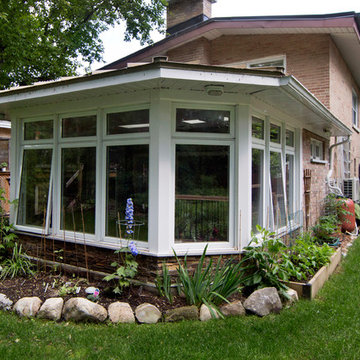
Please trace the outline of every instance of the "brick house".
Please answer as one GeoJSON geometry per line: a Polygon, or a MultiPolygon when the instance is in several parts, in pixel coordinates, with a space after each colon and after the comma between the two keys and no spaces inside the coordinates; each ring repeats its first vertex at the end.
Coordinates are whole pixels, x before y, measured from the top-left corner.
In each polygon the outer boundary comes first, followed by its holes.
{"type": "Polygon", "coordinates": [[[310,226],[319,214],[319,205],[327,192],[325,181],[330,169],[333,179],[358,178],[359,155],[358,103],[360,76],[359,16],[354,13],[308,16],[251,17],[211,18],[211,0],[171,0],[168,9],[168,36],[160,42],[106,66],[94,74],[0,92],[0,111],[12,120],[11,167],[12,172],[11,197],[19,199],[19,205],[10,215],[32,254],[39,253],[40,236],[67,250],[66,261],[75,263],[74,250],[86,241],[92,268],[103,271],[109,267],[113,249],[119,248],[126,198],[133,197],[135,209],[135,236],[146,276],[157,269],[163,258],[171,258],[174,250],[179,254],[199,255],[207,243],[211,254],[235,254],[250,242],[250,231],[258,224],[283,234],[303,226],[306,220],[310,226]],[[311,170],[311,192],[304,198],[303,170],[311,170]],[[332,170],[329,163],[329,144],[341,143],[334,148],[332,170]]]}

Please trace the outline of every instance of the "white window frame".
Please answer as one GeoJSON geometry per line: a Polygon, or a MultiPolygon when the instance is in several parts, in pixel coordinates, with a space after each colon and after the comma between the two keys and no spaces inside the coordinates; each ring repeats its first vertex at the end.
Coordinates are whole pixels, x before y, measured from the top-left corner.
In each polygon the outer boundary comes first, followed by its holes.
{"type": "Polygon", "coordinates": [[[45,227],[42,227],[34,225],[21,225],[17,224],[19,207],[16,208],[14,223],[17,230],[39,234],[46,235],[50,235],[50,218],[52,215],[52,208],[51,210],[52,201],[54,170],[54,161],[55,157],[54,150],[53,146],[42,144],[39,145],[26,145],[22,146],[19,155],[19,169],[18,167],[19,180],[17,183],[16,193],[17,195],[16,199],[20,199],[21,181],[23,169],[23,164],[24,154],[26,150],[49,149],[53,150],[52,151],[51,166],[48,195],[46,216],[45,221],[45,227]]]}
{"type": "MultiPolygon", "coordinates": [[[[100,230],[101,234],[101,239],[103,239],[103,242],[111,246],[117,245],[122,246],[126,246],[127,240],[116,237],[106,236],[106,205],[107,197],[106,178],[107,174],[106,170],[107,166],[106,159],[107,161],[107,148],[114,146],[121,146],[144,145],[149,145],[149,166],[150,164],[150,145],[149,140],[145,138],[141,139],[124,139],[123,136],[125,134],[119,134],[119,139],[114,139],[112,134],[111,139],[104,141],[102,148],[102,162],[104,166],[102,173],[102,182],[103,186],[102,193],[103,194],[100,207],[104,210],[101,211],[101,223],[102,225],[100,230]]],[[[149,248],[149,241],[147,242],[134,239],[139,250],[144,250],[149,248]]],[[[147,236],[148,240],[149,240],[149,225],[148,227],[148,232],[147,236]]],[[[148,184],[150,181],[150,170],[149,175],[148,184]]],[[[148,205],[149,203],[149,192],[148,194],[148,205]]],[[[150,213],[150,206],[149,211],[150,213]]]]}
{"type": "Polygon", "coordinates": [[[213,251],[220,252],[234,249],[238,243],[237,235],[235,229],[235,176],[237,164],[235,164],[235,107],[218,104],[214,105],[199,103],[172,103],[172,104],[172,159],[171,164],[173,177],[172,182],[171,217],[172,221],[171,225],[172,233],[169,246],[179,253],[183,253],[189,251],[199,252],[203,250],[206,244],[208,244],[208,251],[213,251]],[[176,181],[175,177],[176,163],[176,145],[199,145],[228,146],[230,151],[229,166],[229,220],[228,241],[220,242],[199,242],[175,243],[175,185],[176,181]],[[206,133],[176,132],[176,108],[211,110],[222,110],[230,112],[230,129],[229,133],[206,133]]]}
{"type": "Polygon", "coordinates": [[[312,138],[311,138],[310,142],[311,148],[311,160],[315,162],[322,162],[325,160],[324,157],[324,142],[320,140],[312,138]],[[316,149],[318,148],[319,150],[319,155],[316,154],[316,149]]]}
{"type": "Polygon", "coordinates": [[[271,56],[260,58],[250,60],[246,61],[246,67],[250,69],[261,69],[269,67],[274,67],[274,66],[270,64],[277,61],[282,61],[283,63],[282,67],[286,72],[286,55],[278,55],[274,56],[271,56]],[[261,64],[264,63],[269,63],[269,65],[261,66],[256,66],[257,64],[261,64]]]}
{"type": "Polygon", "coordinates": [[[263,223],[258,225],[275,230],[278,235],[284,234],[301,225],[293,222],[289,223],[289,217],[287,205],[286,178],[286,172],[285,163],[287,154],[294,156],[294,166],[292,175],[294,180],[292,195],[292,204],[294,212],[298,211],[299,203],[297,200],[296,194],[299,190],[299,185],[296,181],[296,175],[300,166],[297,155],[296,154],[301,150],[296,148],[296,144],[300,142],[297,140],[298,135],[295,129],[287,126],[275,119],[268,117],[262,117],[255,113],[251,113],[251,120],[254,117],[264,120],[265,128],[265,139],[263,140],[252,137],[252,149],[264,150],[263,186],[262,197],[262,204],[263,206],[261,219],[263,223]],[[286,219],[286,226],[276,229],[275,228],[275,219],[273,219],[273,202],[271,194],[270,160],[270,153],[272,152],[281,153],[281,160],[282,182],[284,196],[286,219]],[[270,141],[270,125],[272,124],[280,126],[280,143],[274,143],[270,141]],[[286,146],[286,130],[292,131],[294,135],[294,146],[286,146]]]}

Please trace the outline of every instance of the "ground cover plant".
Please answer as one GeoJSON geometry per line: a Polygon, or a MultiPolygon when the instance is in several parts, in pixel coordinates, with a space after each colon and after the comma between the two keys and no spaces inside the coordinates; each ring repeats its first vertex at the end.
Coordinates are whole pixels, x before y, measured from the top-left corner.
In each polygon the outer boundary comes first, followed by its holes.
{"type": "Polygon", "coordinates": [[[358,265],[360,254],[360,243],[357,241],[343,262],[339,271],[327,282],[315,301],[301,300],[292,308],[283,310],[279,315],[272,315],[265,318],[251,317],[229,318],[222,320],[214,320],[204,323],[200,322],[164,323],[153,325],[109,325],[58,323],[27,319],[20,319],[13,315],[0,312],[0,351],[4,359],[131,359],[205,359],[209,360],[228,359],[310,359],[314,360],[333,359],[358,359],[358,354],[360,314],[358,310],[358,301],[360,289],[360,269],[358,265]]]}

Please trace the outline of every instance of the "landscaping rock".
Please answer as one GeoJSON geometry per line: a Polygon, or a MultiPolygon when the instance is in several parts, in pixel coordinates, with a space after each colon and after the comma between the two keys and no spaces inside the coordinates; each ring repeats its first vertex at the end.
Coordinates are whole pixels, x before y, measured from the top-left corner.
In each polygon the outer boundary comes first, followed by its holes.
{"type": "Polygon", "coordinates": [[[135,321],[135,317],[133,312],[129,304],[128,303],[120,302],[115,302],[111,304],[110,304],[108,308],[108,313],[110,321],[114,323],[134,323],[135,321]]]}
{"type": "Polygon", "coordinates": [[[22,317],[35,317],[38,312],[40,308],[42,301],[37,297],[26,297],[19,299],[15,304],[13,309],[16,313],[18,315],[22,317]]]}
{"type": "Polygon", "coordinates": [[[199,313],[198,308],[194,305],[192,306],[186,306],[168,310],[165,315],[165,321],[168,322],[173,322],[185,320],[198,320],[199,318],[199,313]]]}
{"type": "Polygon", "coordinates": [[[200,308],[200,320],[203,321],[207,321],[214,318],[218,318],[220,317],[219,315],[214,308],[210,307],[212,310],[212,312],[210,311],[209,307],[204,304],[202,304],[200,308]],[[213,311],[214,314],[212,314],[213,311]]]}
{"type": "Polygon", "coordinates": [[[246,313],[245,309],[241,301],[239,300],[237,300],[230,303],[222,305],[220,308],[220,310],[224,316],[244,316],[246,313]]]}
{"type": "Polygon", "coordinates": [[[107,313],[106,309],[102,306],[84,298],[76,297],[77,298],[72,298],[68,300],[65,304],[63,311],[63,315],[66,321],[71,320],[78,322],[79,321],[104,322],[107,317],[107,313]]]}
{"type": "Polygon", "coordinates": [[[297,291],[293,289],[289,288],[286,292],[289,298],[284,300],[286,301],[285,302],[286,306],[289,306],[293,304],[299,300],[297,291]]]}
{"type": "Polygon", "coordinates": [[[11,310],[12,304],[13,306],[13,301],[12,301],[4,294],[0,294],[0,310],[11,310]]]}
{"type": "Polygon", "coordinates": [[[37,315],[37,317],[51,320],[56,321],[60,320],[64,303],[64,302],[63,298],[51,298],[47,299],[41,307],[37,315]]]}
{"type": "Polygon", "coordinates": [[[277,291],[275,287],[269,287],[254,291],[244,302],[244,307],[246,310],[259,316],[265,316],[273,312],[278,313],[282,308],[282,304],[279,296],[277,291]]]}
{"type": "Polygon", "coordinates": [[[150,324],[157,323],[161,317],[161,313],[157,307],[153,305],[148,303],[146,303],[139,305],[135,310],[135,315],[137,319],[140,323],[145,323],[150,324]]]}

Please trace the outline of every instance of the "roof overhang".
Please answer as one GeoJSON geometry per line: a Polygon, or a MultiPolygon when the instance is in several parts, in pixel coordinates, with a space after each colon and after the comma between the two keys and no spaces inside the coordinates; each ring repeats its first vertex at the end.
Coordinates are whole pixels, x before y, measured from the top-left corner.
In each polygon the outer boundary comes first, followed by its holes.
{"type": "Polygon", "coordinates": [[[330,35],[339,49],[344,59],[358,84],[360,86],[360,37],[359,31],[360,27],[360,15],[354,12],[347,13],[316,15],[272,16],[244,17],[213,18],[184,29],[152,45],[130,55],[105,66],[101,69],[121,68],[126,67],[129,62],[138,62],[151,61],[152,57],[160,55],[165,55],[168,51],[200,38],[206,38],[211,41],[224,35],[233,35],[296,34],[326,34],[330,35]]]}
{"type": "MultiPolygon", "coordinates": [[[[103,72],[99,74],[90,75],[7,90],[0,92],[0,113],[10,114],[20,108],[31,106],[38,106],[53,103],[86,99],[105,94],[107,95],[157,89],[166,89],[202,92],[206,93],[205,86],[211,84],[223,85],[224,93],[242,95],[250,99],[255,99],[293,119],[301,126],[321,132],[325,131],[326,135],[349,135],[353,132],[338,119],[318,100],[292,76],[286,76],[279,72],[237,69],[211,66],[195,65],[165,62],[161,62],[148,64],[126,69],[103,72]]],[[[211,98],[215,102],[217,98],[211,98]]]]}

